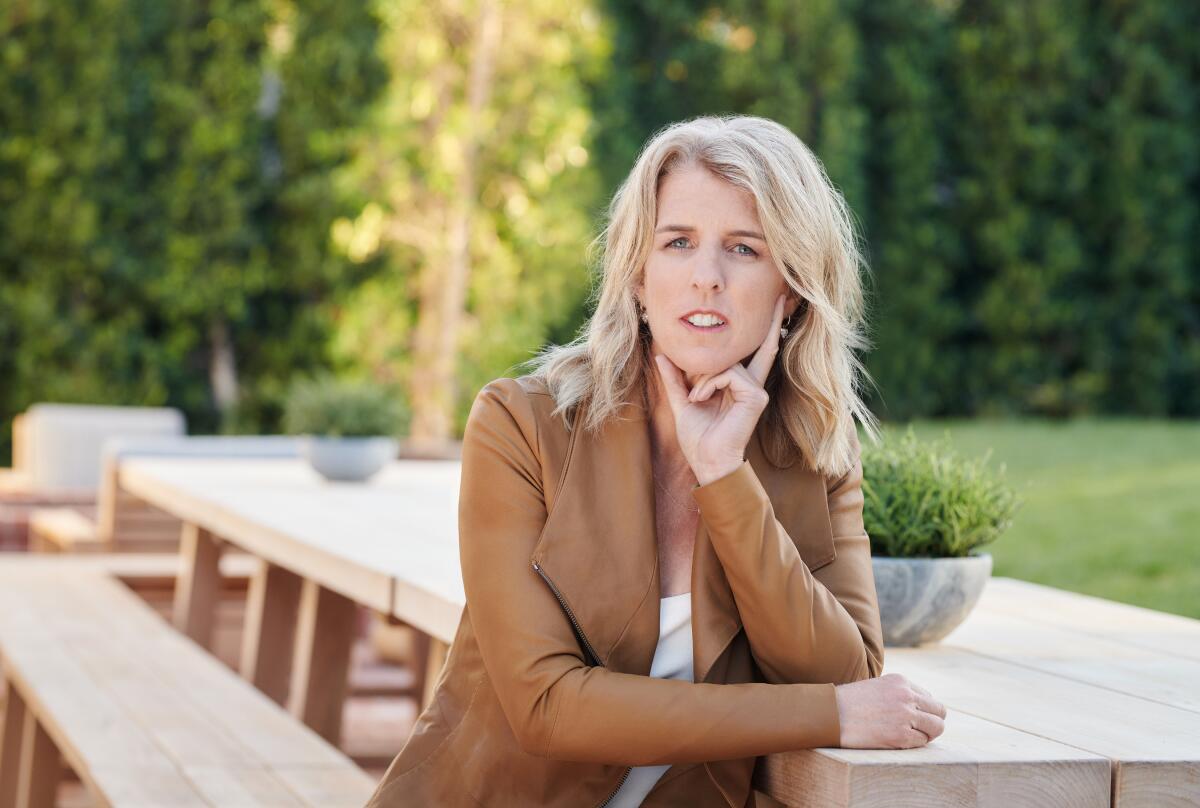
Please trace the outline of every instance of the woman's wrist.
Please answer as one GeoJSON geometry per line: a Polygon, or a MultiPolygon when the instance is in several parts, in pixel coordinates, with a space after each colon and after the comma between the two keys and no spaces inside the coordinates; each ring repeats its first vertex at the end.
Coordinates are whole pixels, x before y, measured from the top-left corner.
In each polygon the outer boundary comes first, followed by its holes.
{"type": "Polygon", "coordinates": [[[703,486],[727,476],[737,470],[745,460],[736,460],[710,466],[702,466],[692,469],[695,475],[699,486],[703,486]]]}

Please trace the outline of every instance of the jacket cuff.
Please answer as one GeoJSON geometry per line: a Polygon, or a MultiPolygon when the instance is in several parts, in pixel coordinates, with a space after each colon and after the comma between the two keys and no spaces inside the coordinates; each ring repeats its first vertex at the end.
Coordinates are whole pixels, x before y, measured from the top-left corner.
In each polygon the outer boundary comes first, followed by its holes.
{"type": "Polygon", "coordinates": [[[769,499],[750,462],[745,459],[735,471],[708,483],[692,487],[692,496],[699,506],[702,519],[712,529],[728,523],[737,523],[740,517],[761,512],[764,503],[769,504],[769,499]]]}
{"type": "Polygon", "coordinates": [[[798,740],[803,748],[839,748],[841,729],[837,705],[836,683],[822,683],[817,689],[812,684],[788,685],[781,685],[794,690],[797,702],[791,715],[797,716],[796,726],[805,728],[803,738],[798,740]]]}

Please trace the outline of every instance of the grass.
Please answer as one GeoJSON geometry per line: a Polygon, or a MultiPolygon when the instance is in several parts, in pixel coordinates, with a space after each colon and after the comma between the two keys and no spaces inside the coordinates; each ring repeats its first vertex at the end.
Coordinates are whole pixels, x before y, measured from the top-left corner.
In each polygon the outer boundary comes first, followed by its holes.
{"type": "MultiPolygon", "coordinates": [[[[914,432],[925,441],[949,432],[951,442],[965,458],[993,451],[986,468],[1006,467],[1005,477],[1024,500],[1009,531],[980,550],[994,555],[993,575],[1012,577],[1200,619],[1200,424],[1180,421],[1088,418],[1069,421],[958,419],[913,422],[914,432]]],[[[898,440],[904,425],[885,425],[887,438],[898,440]]]]}

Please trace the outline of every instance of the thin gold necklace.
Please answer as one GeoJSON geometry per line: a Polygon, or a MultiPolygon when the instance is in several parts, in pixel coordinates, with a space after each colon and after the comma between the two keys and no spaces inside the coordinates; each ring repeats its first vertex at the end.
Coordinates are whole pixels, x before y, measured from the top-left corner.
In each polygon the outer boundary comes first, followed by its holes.
{"type": "Polygon", "coordinates": [[[679,508],[692,513],[699,513],[699,507],[690,507],[680,503],[660,481],[655,475],[654,480],[657,487],[679,508]]]}

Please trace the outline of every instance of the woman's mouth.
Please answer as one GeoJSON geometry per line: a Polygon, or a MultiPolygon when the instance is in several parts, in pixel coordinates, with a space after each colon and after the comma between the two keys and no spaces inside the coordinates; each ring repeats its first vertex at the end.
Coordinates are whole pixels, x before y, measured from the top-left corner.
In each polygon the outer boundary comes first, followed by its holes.
{"type": "Polygon", "coordinates": [[[693,313],[679,319],[688,329],[700,333],[714,333],[728,329],[728,324],[725,318],[712,313],[693,313]]]}

